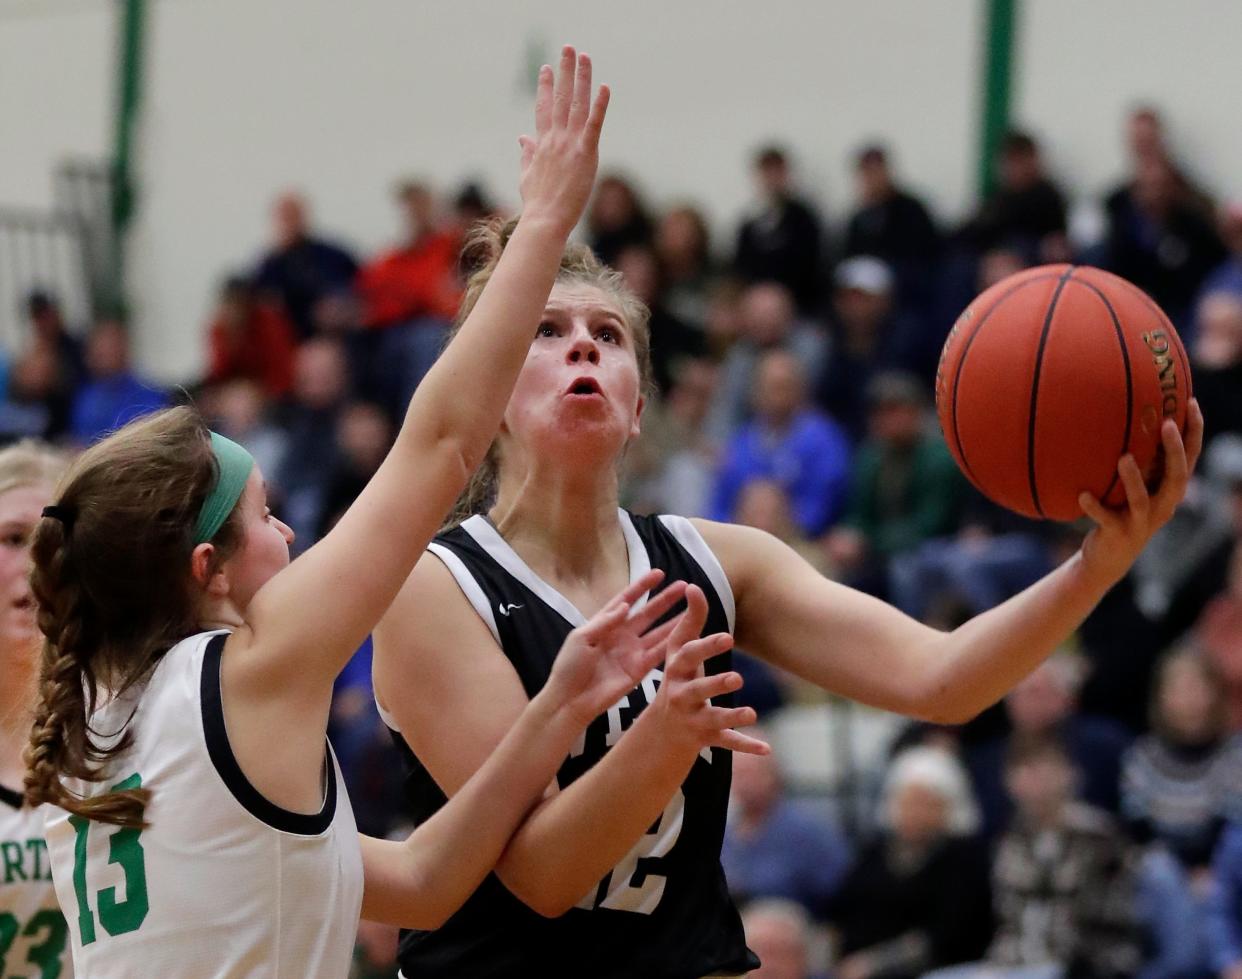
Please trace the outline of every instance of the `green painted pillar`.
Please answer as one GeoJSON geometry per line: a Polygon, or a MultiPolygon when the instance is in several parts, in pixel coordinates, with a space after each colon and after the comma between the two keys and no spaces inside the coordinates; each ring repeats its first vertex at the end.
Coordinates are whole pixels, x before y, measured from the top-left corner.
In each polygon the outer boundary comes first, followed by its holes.
{"type": "Polygon", "coordinates": [[[112,303],[121,308],[125,307],[125,236],[135,212],[137,195],[133,171],[134,142],[142,94],[144,32],[147,9],[147,0],[116,0],[119,9],[112,173],[113,178],[111,219],[113,262],[112,287],[112,303]]]}
{"type": "Polygon", "coordinates": [[[982,0],[985,10],[983,40],[983,65],[979,128],[978,165],[978,187],[980,195],[985,195],[994,187],[996,151],[1001,139],[1010,126],[1010,117],[1016,28],[1019,0],[982,0]]]}

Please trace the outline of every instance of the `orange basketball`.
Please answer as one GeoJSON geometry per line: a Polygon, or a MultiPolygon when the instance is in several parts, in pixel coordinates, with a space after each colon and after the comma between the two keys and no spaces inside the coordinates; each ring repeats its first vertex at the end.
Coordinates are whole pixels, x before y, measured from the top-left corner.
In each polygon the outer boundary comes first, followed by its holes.
{"type": "Polygon", "coordinates": [[[1124,506],[1125,496],[1116,468],[1120,456],[1130,451],[1147,479],[1158,476],[1161,420],[1172,417],[1184,433],[1191,383],[1188,360],[1175,328],[1151,298],[1126,280],[1096,268],[1051,264],[1015,274],[986,290],[971,303],[953,326],[942,352],[936,380],[937,407],[944,436],[961,470],[980,491],[1002,506],[1031,517],[1072,520],[1083,514],[1076,498],[1084,489],[1114,507],[1124,506]]]}

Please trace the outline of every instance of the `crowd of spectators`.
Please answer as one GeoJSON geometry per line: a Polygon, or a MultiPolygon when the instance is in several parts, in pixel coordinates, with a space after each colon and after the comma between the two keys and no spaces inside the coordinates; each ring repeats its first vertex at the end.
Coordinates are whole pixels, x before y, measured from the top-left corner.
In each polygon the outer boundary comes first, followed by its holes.
{"type": "MultiPolygon", "coordinates": [[[[1094,263],[1129,278],[1161,303],[1185,339],[1207,424],[1207,450],[1184,506],[1071,642],[994,708],[960,729],[909,724],[892,747],[872,820],[829,822],[788,787],[777,760],[738,756],[724,863],[767,979],[803,979],[827,968],[839,979],[1061,976],[1242,979],[1242,566],[1242,204],[1217,205],[1172,152],[1157,111],[1142,106],[1126,120],[1127,175],[1098,204],[1099,228],[1086,234],[1032,134],[1012,131],[999,146],[996,187],[955,227],[936,217],[903,180],[884,145],[865,145],[855,156],[855,203],[850,214],[823,215],[782,147],[767,146],[754,156],[755,201],[729,237],[689,202],[654,210],[628,177],[602,176],[581,233],[649,306],[657,392],[623,474],[623,503],[633,508],[744,522],[780,536],[824,574],[869,592],[932,624],[949,629],[1025,588],[1079,546],[1085,526],[1033,523],[988,503],[963,480],[937,429],[930,403],[938,353],[954,317],[976,292],[1025,267],[1054,260],[1094,263]]],[[[471,224],[499,212],[482,187],[469,184],[450,199],[413,180],[394,193],[405,234],[388,250],[367,258],[315,227],[307,199],[289,192],[274,202],[267,252],[223,274],[214,308],[204,312],[202,375],[168,391],[132,367],[125,323],[106,318],[81,331],[64,322],[55,296],[39,291],[28,297],[29,340],[0,371],[0,440],[32,435],[82,447],[142,412],[192,398],[217,429],[249,447],[266,473],[273,507],[296,530],[299,551],[328,530],[380,464],[411,394],[445,342],[462,292],[460,252],[471,224]]],[[[401,828],[400,771],[370,695],[369,649],[364,646],[339,681],[332,731],[362,830],[383,835],[401,828]]],[[[749,699],[768,718],[808,691],[740,653],[749,699]]],[[[358,975],[390,975],[391,934],[363,929],[358,975]]]]}

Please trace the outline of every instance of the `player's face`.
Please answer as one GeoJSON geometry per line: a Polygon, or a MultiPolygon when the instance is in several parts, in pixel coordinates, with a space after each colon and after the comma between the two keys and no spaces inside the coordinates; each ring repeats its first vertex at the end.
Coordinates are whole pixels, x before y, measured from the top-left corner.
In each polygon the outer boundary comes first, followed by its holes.
{"type": "Polygon", "coordinates": [[[277,573],[289,564],[289,548],[295,538],[292,529],[272,515],[267,505],[266,487],[257,465],[252,471],[238,504],[242,514],[243,539],[238,550],[222,565],[229,579],[230,596],[238,610],[244,610],[261,587],[277,573]]]}
{"type": "Polygon", "coordinates": [[[632,335],[616,302],[604,291],[590,285],[564,284],[554,287],[505,414],[503,431],[541,458],[572,458],[598,465],[602,457],[616,456],[638,432],[642,404],[639,373],[632,335]]]}
{"type": "Polygon", "coordinates": [[[42,509],[51,499],[51,489],[45,486],[16,488],[0,495],[0,653],[5,654],[0,660],[7,663],[9,655],[34,656],[37,647],[38,633],[35,621],[35,607],[29,584],[31,538],[42,509]]]}

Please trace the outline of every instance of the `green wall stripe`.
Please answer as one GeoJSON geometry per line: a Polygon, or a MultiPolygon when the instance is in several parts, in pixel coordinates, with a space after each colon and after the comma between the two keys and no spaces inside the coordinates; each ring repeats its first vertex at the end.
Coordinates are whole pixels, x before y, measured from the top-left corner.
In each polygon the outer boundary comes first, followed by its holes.
{"type": "Polygon", "coordinates": [[[1010,126],[1010,119],[1016,26],[1019,0],[982,0],[985,8],[983,43],[984,47],[981,108],[978,154],[978,185],[981,196],[991,190],[995,181],[995,154],[1001,139],[1010,126]]]}

